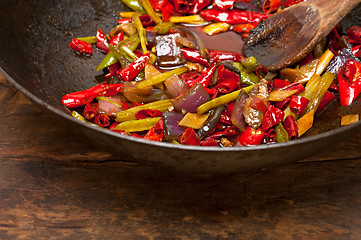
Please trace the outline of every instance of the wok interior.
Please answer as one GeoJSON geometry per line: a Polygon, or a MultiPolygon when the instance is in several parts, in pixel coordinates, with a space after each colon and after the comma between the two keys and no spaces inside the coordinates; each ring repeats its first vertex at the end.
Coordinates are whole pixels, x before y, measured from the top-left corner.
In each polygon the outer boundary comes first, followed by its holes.
{"type": "MultiPolygon", "coordinates": [[[[0,67],[22,87],[49,105],[67,113],[61,102],[62,96],[67,93],[88,88],[95,85],[97,81],[101,81],[103,72],[96,72],[95,67],[102,59],[104,55],[98,51],[94,51],[94,55],[90,57],[81,56],[76,54],[67,47],[73,37],[95,35],[97,29],[102,28],[106,33],[116,24],[115,20],[119,12],[125,9],[119,1],[104,0],[100,1],[82,0],[50,0],[46,1],[38,0],[29,1],[21,0],[16,1],[0,0],[0,7],[5,14],[0,15],[1,22],[0,27],[0,67]]],[[[307,135],[311,135],[337,128],[340,122],[340,114],[361,113],[361,102],[360,97],[351,107],[341,108],[338,103],[333,104],[328,110],[316,119],[315,125],[307,135]]],[[[361,22],[358,13],[360,6],[341,25],[349,26],[356,22],[361,22]]]]}

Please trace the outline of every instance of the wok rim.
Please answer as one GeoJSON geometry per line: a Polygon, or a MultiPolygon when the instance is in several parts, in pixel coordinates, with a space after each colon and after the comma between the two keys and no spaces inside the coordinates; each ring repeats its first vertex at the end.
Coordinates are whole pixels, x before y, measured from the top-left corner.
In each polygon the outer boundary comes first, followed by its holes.
{"type": "MultiPolygon", "coordinates": [[[[280,148],[287,147],[295,145],[302,145],[306,143],[316,141],[351,130],[351,129],[359,127],[361,125],[361,121],[347,126],[341,126],[335,129],[331,130],[311,136],[301,138],[283,143],[264,144],[253,146],[245,146],[223,147],[195,146],[167,143],[169,142],[161,142],[146,140],[125,135],[110,131],[106,129],[94,126],[78,120],[70,115],[60,110],[56,107],[50,104],[33,94],[20,84],[4,70],[4,68],[0,65],[0,71],[7,80],[26,96],[36,103],[54,113],[59,116],[76,124],[80,124],[80,125],[89,129],[93,131],[97,131],[114,137],[133,142],[172,149],[186,150],[190,151],[233,152],[244,152],[253,151],[276,148],[280,148]]],[[[2,66],[4,64],[3,58],[0,62],[2,66]]]]}

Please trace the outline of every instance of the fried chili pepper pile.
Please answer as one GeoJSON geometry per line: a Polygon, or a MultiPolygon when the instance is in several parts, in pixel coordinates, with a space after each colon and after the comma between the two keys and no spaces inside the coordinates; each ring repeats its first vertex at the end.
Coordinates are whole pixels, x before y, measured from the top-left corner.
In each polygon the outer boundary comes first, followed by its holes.
{"type": "Polygon", "coordinates": [[[102,29],[98,29],[95,36],[76,38],[68,45],[78,54],[92,55],[94,47],[104,54],[104,58],[95,69],[103,71],[105,76],[109,80],[88,89],[66,94],[62,100],[63,105],[73,110],[72,115],[81,121],[119,133],[153,141],[164,141],[178,144],[227,147],[234,146],[248,146],[266,143],[285,142],[296,139],[304,134],[312,127],[315,117],[337,98],[344,107],[350,105],[361,92],[361,64],[359,59],[361,44],[361,26],[353,26],[346,30],[347,34],[342,34],[341,28],[337,27],[297,64],[277,72],[269,72],[252,57],[246,59],[239,53],[206,48],[203,42],[188,25],[201,26],[209,36],[227,31],[234,31],[244,37],[263,20],[275,13],[303,1],[299,0],[266,0],[260,5],[254,5],[250,1],[232,0],[122,0],[131,11],[121,13],[116,26],[106,34],[102,29]]]}

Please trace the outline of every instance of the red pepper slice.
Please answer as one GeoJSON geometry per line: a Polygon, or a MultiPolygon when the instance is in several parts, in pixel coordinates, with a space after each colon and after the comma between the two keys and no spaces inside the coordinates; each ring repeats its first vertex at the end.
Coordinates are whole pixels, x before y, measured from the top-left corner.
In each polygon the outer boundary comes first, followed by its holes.
{"type": "Polygon", "coordinates": [[[198,63],[201,64],[206,67],[210,67],[210,65],[207,59],[202,57],[201,57],[200,53],[196,50],[187,48],[183,48],[182,51],[183,56],[185,60],[192,62],[198,63]]]}
{"type": "Polygon", "coordinates": [[[214,0],[214,4],[218,7],[218,9],[222,11],[226,11],[232,8],[234,3],[235,3],[235,0],[214,0]]]}
{"type": "Polygon", "coordinates": [[[313,57],[313,53],[311,52],[309,53],[303,58],[299,61],[299,65],[302,66],[309,63],[314,59],[313,57]]]}
{"type": "Polygon", "coordinates": [[[194,3],[194,4],[191,9],[186,13],[188,14],[196,14],[203,9],[212,3],[212,0],[195,0],[194,3]]]}
{"type": "Polygon", "coordinates": [[[360,58],[361,54],[361,45],[359,45],[357,46],[352,48],[352,51],[353,55],[357,57],[358,58],[360,58]]]}
{"type": "Polygon", "coordinates": [[[348,60],[343,66],[338,74],[338,79],[339,89],[341,104],[343,106],[347,106],[351,104],[361,92],[361,63],[352,60],[348,60]]]}
{"type": "Polygon", "coordinates": [[[296,95],[304,91],[305,90],[304,86],[300,83],[299,82],[295,82],[291,84],[286,86],[285,87],[280,89],[281,90],[297,90],[297,92],[295,92],[295,96],[296,95]]]}
{"type": "Polygon", "coordinates": [[[289,103],[291,98],[289,97],[287,98],[286,98],[282,101],[277,101],[272,103],[275,107],[281,110],[283,110],[287,107],[289,103]]]}
{"type": "Polygon", "coordinates": [[[322,110],[336,98],[334,94],[329,91],[327,91],[324,95],[316,111],[315,115],[319,114],[322,110]]]}
{"type": "Polygon", "coordinates": [[[93,49],[91,44],[81,40],[74,38],[70,44],[69,43],[69,47],[78,52],[79,53],[83,53],[91,55],[93,54],[93,49]]]}
{"type": "Polygon", "coordinates": [[[255,97],[252,98],[250,105],[250,107],[254,109],[263,112],[261,113],[265,113],[267,110],[267,105],[259,98],[255,96],[255,97]]]}
{"type": "Polygon", "coordinates": [[[307,106],[309,102],[310,101],[306,98],[298,95],[292,95],[290,101],[290,110],[294,113],[299,115],[303,113],[303,112],[307,106]]]}
{"type": "Polygon", "coordinates": [[[237,140],[237,144],[241,145],[242,146],[247,146],[258,145],[262,143],[265,136],[265,132],[260,129],[262,128],[255,129],[249,126],[248,126],[244,132],[240,134],[240,135],[237,140]]]}
{"type": "Polygon", "coordinates": [[[247,23],[243,24],[237,24],[232,26],[232,30],[239,33],[248,33],[257,26],[257,23],[247,23]]]}
{"type": "MultiPolygon", "coordinates": [[[[239,129],[235,126],[228,126],[230,127],[226,127],[224,130],[216,132],[212,134],[208,137],[207,138],[219,139],[223,137],[229,137],[236,136],[240,133],[239,129]]],[[[222,127],[223,129],[223,125],[221,124],[219,124],[218,127],[222,127]]],[[[215,128],[216,130],[216,127],[215,128]]]]}
{"type": "Polygon", "coordinates": [[[96,35],[97,39],[97,43],[96,45],[98,49],[107,53],[110,51],[109,48],[109,40],[108,40],[106,35],[103,31],[103,30],[99,28],[96,35]]]}
{"type": "Polygon", "coordinates": [[[146,65],[148,62],[150,58],[150,53],[146,53],[121,70],[119,74],[123,79],[125,81],[132,81],[140,72],[146,65]]]}
{"type": "Polygon", "coordinates": [[[117,35],[112,37],[110,41],[110,45],[111,43],[114,47],[115,46],[124,39],[124,33],[123,31],[117,34],[117,35]]]}
{"type": "Polygon", "coordinates": [[[217,70],[217,82],[220,83],[227,81],[229,80],[227,79],[231,79],[234,80],[237,84],[238,82],[238,86],[240,86],[240,76],[237,74],[225,68],[223,64],[219,66],[217,70]]]}
{"type": "Polygon", "coordinates": [[[213,88],[215,89],[219,91],[219,92],[224,94],[232,92],[237,89],[238,89],[240,84],[239,81],[237,81],[233,79],[230,78],[221,82],[213,88]]]}
{"type": "Polygon", "coordinates": [[[141,109],[143,110],[139,110],[135,115],[136,118],[139,119],[152,118],[156,117],[160,117],[164,114],[161,111],[152,109],[141,109]]]}
{"type": "Polygon", "coordinates": [[[274,13],[278,10],[281,5],[281,0],[266,0],[263,2],[263,6],[262,8],[264,13],[269,14],[274,13]]]}
{"type": "Polygon", "coordinates": [[[291,84],[290,83],[290,82],[286,80],[278,79],[274,79],[273,81],[273,85],[275,89],[281,89],[291,84]]]}
{"type": "Polygon", "coordinates": [[[262,122],[262,131],[265,131],[272,127],[280,122],[282,122],[284,118],[284,112],[281,110],[271,105],[270,105],[264,115],[262,122]]]}
{"type": "Polygon", "coordinates": [[[93,123],[97,124],[99,126],[105,128],[103,127],[108,127],[110,124],[110,120],[109,116],[108,116],[105,114],[100,114],[98,115],[94,118],[93,123]]]}
{"type": "Polygon", "coordinates": [[[83,111],[83,115],[86,119],[91,120],[95,118],[99,113],[99,108],[98,103],[90,103],[86,104],[83,111]]]}
{"type": "Polygon", "coordinates": [[[96,97],[101,96],[112,96],[119,93],[121,90],[123,86],[122,84],[108,84],[104,82],[97,85],[86,90],[84,90],[67,94],[63,96],[62,101],[63,105],[70,108],[74,108],[82,106],[93,101],[96,97]]]}
{"type": "Polygon", "coordinates": [[[272,143],[276,142],[277,134],[276,130],[273,128],[269,128],[265,134],[265,139],[267,143],[272,143]]]}
{"type": "Polygon", "coordinates": [[[219,10],[213,9],[208,9],[210,10],[205,10],[200,12],[201,17],[206,20],[209,21],[224,22],[230,24],[256,23],[260,22],[262,20],[266,19],[271,15],[269,14],[264,14],[256,12],[248,11],[241,10],[235,9],[225,12],[219,10]]]}
{"type": "Polygon", "coordinates": [[[200,75],[196,78],[191,81],[186,82],[186,83],[190,88],[194,86],[193,85],[197,83],[197,82],[201,84],[204,88],[207,88],[210,83],[211,80],[217,66],[217,65],[212,66],[214,67],[204,69],[200,75]]]}
{"type": "Polygon", "coordinates": [[[225,61],[229,60],[232,61],[237,62],[241,62],[242,57],[243,58],[241,54],[235,52],[229,51],[228,51],[209,50],[208,51],[210,59],[212,62],[225,61]]]}
{"type": "Polygon", "coordinates": [[[149,2],[154,10],[157,11],[161,11],[164,7],[168,1],[166,0],[149,0],[149,2]]]}
{"type": "Polygon", "coordinates": [[[190,145],[194,145],[199,146],[200,144],[200,139],[194,130],[194,129],[189,127],[180,135],[179,140],[181,144],[190,145]]]}
{"type": "Polygon", "coordinates": [[[298,138],[298,128],[295,119],[292,115],[288,115],[290,116],[287,116],[283,123],[283,125],[288,134],[289,140],[294,140],[298,138]]]}
{"type": "Polygon", "coordinates": [[[144,137],[144,139],[149,140],[162,142],[164,138],[163,124],[163,120],[161,118],[156,125],[149,130],[148,131],[144,137]]]}
{"type": "Polygon", "coordinates": [[[219,147],[219,145],[218,141],[212,138],[207,139],[203,140],[200,142],[201,146],[214,146],[219,147]]]}
{"type": "Polygon", "coordinates": [[[107,68],[109,72],[109,73],[104,76],[108,78],[111,77],[116,76],[117,74],[117,73],[121,67],[120,63],[118,62],[117,62],[113,64],[107,68]]]}

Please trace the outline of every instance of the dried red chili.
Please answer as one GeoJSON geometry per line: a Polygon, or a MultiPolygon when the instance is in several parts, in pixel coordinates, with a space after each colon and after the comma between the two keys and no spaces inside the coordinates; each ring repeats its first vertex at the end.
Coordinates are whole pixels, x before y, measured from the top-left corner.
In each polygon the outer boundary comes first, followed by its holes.
{"type": "Polygon", "coordinates": [[[109,48],[109,41],[106,35],[103,31],[103,30],[99,28],[96,35],[97,39],[97,41],[96,45],[98,49],[107,53],[110,51],[109,48]]]}
{"type": "Polygon", "coordinates": [[[91,55],[93,54],[93,49],[91,44],[81,40],[74,38],[70,44],[69,43],[69,47],[78,52],[79,53],[83,53],[91,55]]]}
{"type": "Polygon", "coordinates": [[[182,144],[189,145],[194,145],[199,146],[200,144],[200,139],[196,133],[193,128],[187,128],[181,135],[179,138],[179,142],[182,144]]]}
{"type": "Polygon", "coordinates": [[[357,43],[360,44],[361,44],[361,27],[356,25],[355,26],[351,26],[353,27],[348,28],[347,33],[348,36],[357,43]]]}
{"type": "Polygon", "coordinates": [[[291,84],[290,83],[290,82],[286,80],[278,79],[273,79],[273,85],[275,89],[281,89],[291,84]]]}
{"type": "Polygon", "coordinates": [[[338,79],[339,89],[341,104],[343,106],[347,106],[351,104],[360,93],[361,91],[361,63],[352,60],[348,60],[341,69],[338,74],[338,79]]]}
{"type": "Polygon", "coordinates": [[[293,140],[298,138],[298,128],[295,119],[292,115],[290,115],[286,117],[283,123],[284,128],[287,132],[288,134],[289,140],[293,140]]]}
{"type": "Polygon", "coordinates": [[[200,142],[201,146],[216,146],[218,147],[219,145],[218,141],[212,138],[207,139],[203,140],[200,142]]]}
{"type": "Polygon", "coordinates": [[[237,81],[233,79],[230,78],[221,82],[213,88],[219,91],[220,93],[224,94],[232,92],[237,89],[239,88],[239,81],[237,81]]]}
{"type": "Polygon", "coordinates": [[[226,23],[231,24],[256,23],[260,22],[262,20],[266,19],[271,15],[267,14],[264,14],[256,12],[246,11],[235,9],[225,12],[219,10],[213,9],[208,9],[210,10],[205,10],[200,12],[201,17],[206,20],[209,21],[223,22],[226,23]]]}
{"type": "Polygon", "coordinates": [[[70,108],[74,108],[82,106],[93,101],[96,97],[101,96],[112,96],[119,93],[123,87],[123,85],[121,84],[108,84],[104,82],[97,85],[86,90],[84,90],[67,94],[63,96],[62,101],[63,105],[70,108]]]}
{"type": "Polygon", "coordinates": [[[140,72],[146,65],[148,62],[150,58],[150,54],[148,53],[145,54],[137,59],[127,66],[120,71],[119,74],[125,82],[126,81],[132,81],[140,72]]]}
{"type": "Polygon", "coordinates": [[[283,2],[283,6],[286,7],[288,7],[304,1],[305,0],[287,0],[283,2]]]}
{"type": "Polygon", "coordinates": [[[214,0],[214,4],[218,7],[218,9],[222,11],[226,11],[232,8],[234,3],[235,3],[235,0],[214,0]]]}
{"type": "Polygon", "coordinates": [[[263,117],[262,124],[262,131],[265,131],[272,127],[278,123],[283,121],[284,117],[284,112],[281,110],[271,105],[270,105],[267,110],[263,117]]]}
{"type": "Polygon", "coordinates": [[[281,5],[281,0],[265,0],[263,3],[262,9],[264,13],[269,14],[273,13],[277,11],[281,5]]]}
{"type": "Polygon", "coordinates": [[[304,109],[306,108],[309,101],[307,98],[297,95],[292,95],[290,101],[290,110],[294,113],[299,115],[303,113],[304,109]]]}
{"type": "Polygon", "coordinates": [[[322,110],[336,98],[334,94],[329,91],[327,91],[324,95],[315,113],[315,115],[319,114],[322,110]]]}
{"type": "Polygon", "coordinates": [[[104,128],[109,126],[110,124],[110,120],[109,116],[108,116],[105,114],[100,114],[98,115],[94,118],[93,123],[97,124],[99,126],[104,128]]]}
{"type": "Polygon", "coordinates": [[[240,135],[237,140],[237,143],[242,146],[245,146],[258,145],[262,143],[265,136],[265,132],[260,129],[262,128],[254,129],[252,127],[248,126],[244,132],[240,134],[240,135]]]}
{"type": "Polygon", "coordinates": [[[267,143],[272,143],[276,142],[277,134],[276,130],[273,128],[269,128],[265,134],[265,139],[267,143]]]}
{"type": "Polygon", "coordinates": [[[201,57],[200,53],[196,50],[187,48],[182,48],[182,54],[185,60],[192,62],[198,63],[201,64],[206,67],[210,67],[210,65],[207,59],[202,57],[201,57]]]}
{"type": "Polygon", "coordinates": [[[228,51],[209,50],[208,51],[208,52],[210,59],[212,62],[225,61],[229,60],[232,61],[237,62],[241,62],[242,57],[243,58],[241,54],[235,52],[229,51],[228,51]]]}
{"type": "Polygon", "coordinates": [[[210,83],[211,80],[217,66],[215,65],[210,68],[205,68],[199,76],[191,81],[187,81],[186,84],[191,88],[194,84],[199,83],[205,88],[207,88],[210,83]]]}
{"type": "Polygon", "coordinates": [[[157,126],[152,127],[146,134],[143,139],[149,140],[162,142],[164,138],[163,124],[163,120],[161,118],[156,125],[157,126]]]}
{"type": "Polygon", "coordinates": [[[99,107],[98,103],[90,103],[86,104],[83,110],[83,115],[87,120],[91,120],[95,118],[99,113],[99,107]]]}
{"type": "Polygon", "coordinates": [[[135,114],[136,119],[142,119],[149,118],[160,117],[164,114],[161,111],[152,109],[143,109],[141,110],[140,110],[136,113],[135,114]]]}

